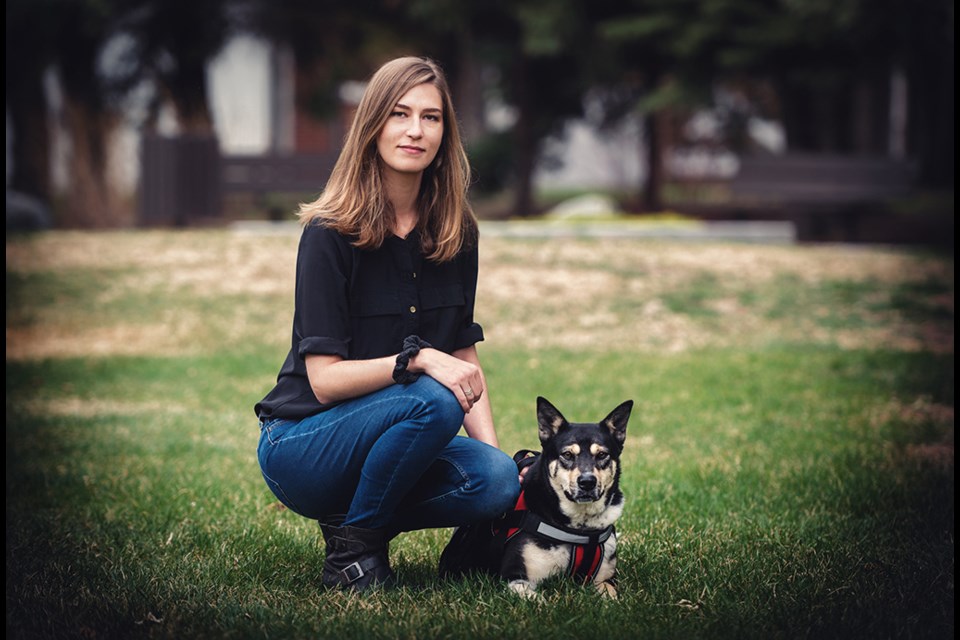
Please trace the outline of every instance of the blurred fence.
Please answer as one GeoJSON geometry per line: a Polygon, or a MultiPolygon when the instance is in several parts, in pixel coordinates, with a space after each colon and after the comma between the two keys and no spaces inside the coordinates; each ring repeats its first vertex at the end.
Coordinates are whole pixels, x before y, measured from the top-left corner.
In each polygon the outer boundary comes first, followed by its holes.
{"type": "Polygon", "coordinates": [[[271,210],[266,196],[275,193],[320,193],[336,161],[336,154],[271,154],[251,156],[221,156],[217,139],[212,136],[195,136],[165,137],[153,135],[144,138],[141,149],[140,224],[147,226],[175,225],[182,226],[219,218],[222,213],[224,196],[234,193],[250,193],[270,217],[277,217],[277,212],[271,210]]]}
{"type": "Polygon", "coordinates": [[[210,136],[182,136],[174,138],[147,134],[143,139],[141,148],[140,223],[149,226],[176,224],[181,226],[197,220],[219,217],[222,199],[220,154],[217,138],[210,136]]]}

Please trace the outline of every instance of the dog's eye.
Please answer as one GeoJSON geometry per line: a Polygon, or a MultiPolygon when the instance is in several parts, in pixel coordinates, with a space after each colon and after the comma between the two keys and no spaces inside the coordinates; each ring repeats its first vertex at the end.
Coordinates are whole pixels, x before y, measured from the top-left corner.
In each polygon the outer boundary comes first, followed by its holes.
{"type": "Polygon", "coordinates": [[[597,453],[596,457],[598,461],[603,461],[607,460],[610,456],[611,455],[607,452],[605,451],[601,451],[597,453]]]}
{"type": "Polygon", "coordinates": [[[572,461],[575,457],[573,453],[569,451],[565,451],[560,454],[560,455],[564,460],[568,461],[572,461]]]}

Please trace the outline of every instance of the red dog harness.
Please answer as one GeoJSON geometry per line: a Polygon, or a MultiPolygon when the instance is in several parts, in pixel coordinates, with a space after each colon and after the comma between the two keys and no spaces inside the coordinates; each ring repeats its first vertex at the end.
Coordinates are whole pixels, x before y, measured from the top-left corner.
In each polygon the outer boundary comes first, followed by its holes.
{"type": "MultiPolygon", "coordinates": [[[[525,493],[522,489],[514,509],[491,523],[491,530],[498,545],[502,549],[522,530],[550,541],[572,545],[566,573],[583,584],[593,580],[602,563],[604,552],[603,544],[615,530],[613,524],[601,530],[576,530],[548,524],[526,508],[525,493]]],[[[525,457],[526,452],[518,452],[515,458],[520,469],[533,463],[534,458],[525,457]]]]}

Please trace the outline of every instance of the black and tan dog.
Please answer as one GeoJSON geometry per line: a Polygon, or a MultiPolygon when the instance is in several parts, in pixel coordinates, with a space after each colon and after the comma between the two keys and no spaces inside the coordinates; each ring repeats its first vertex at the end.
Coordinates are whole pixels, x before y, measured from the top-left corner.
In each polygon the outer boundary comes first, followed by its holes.
{"type": "Polygon", "coordinates": [[[506,579],[511,590],[523,596],[534,596],[538,584],[549,577],[565,573],[585,584],[592,583],[603,594],[616,598],[616,554],[617,540],[614,524],[623,512],[624,499],[619,486],[621,470],[620,460],[633,401],[625,401],[598,423],[570,423],[547,399],[537,398],[537,415],[542,449],[539,455],[528,457],[521,451],[516,458],[520,467],[528,467],[524,477],[521,496],[514,510],[497,520],[458,530],[441,559],[441,574],[461,574],[471,570],[484,570],[506,579]]]}

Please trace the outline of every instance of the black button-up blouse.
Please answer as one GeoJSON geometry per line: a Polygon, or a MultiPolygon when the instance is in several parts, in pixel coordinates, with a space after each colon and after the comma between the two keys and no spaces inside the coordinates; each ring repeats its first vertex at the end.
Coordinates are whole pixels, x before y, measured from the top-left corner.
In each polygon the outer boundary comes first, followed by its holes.
{"type": "Polygon", "coordinates": [[[352,246],[349,238],[321,225],[311,224],[304,228],[300,240],[296,271],[295,305],[291,349],[279,373],[276,386],[254,409],[261,420],[274,418],[301,419],[328,408],[317,401],[306,376],[305,357],[309,354],[339,355],[345,359],[371,359],[399,353],[405,336],[416,334],[447,354],[483,340],[483,330],[473,319],[478,270],[476,241],[449,262],[437,263],[423,258],[418,232],[414,231],[405,240],[391,235],[378,250],[362,250],[352,246]]]}

